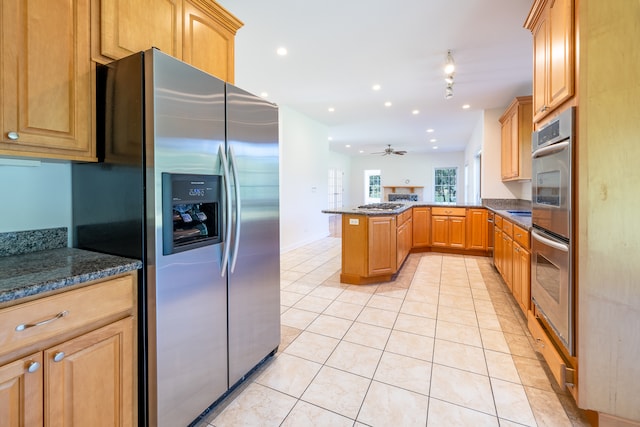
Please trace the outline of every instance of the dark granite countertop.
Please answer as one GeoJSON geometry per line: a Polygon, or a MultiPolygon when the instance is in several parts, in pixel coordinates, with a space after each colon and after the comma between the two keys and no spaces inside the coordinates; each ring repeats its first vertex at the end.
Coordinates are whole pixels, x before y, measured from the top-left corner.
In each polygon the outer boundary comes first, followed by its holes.
{"type": "Polygon", "coordinates": [[[0,257],[0,306],[16,304],[41,295],[47,295],[55,291],[81,284],[86,282],[140,269],[142,265],[141,261],[137,260],[72,248],[58,248],[27,253],[0,257]]]}

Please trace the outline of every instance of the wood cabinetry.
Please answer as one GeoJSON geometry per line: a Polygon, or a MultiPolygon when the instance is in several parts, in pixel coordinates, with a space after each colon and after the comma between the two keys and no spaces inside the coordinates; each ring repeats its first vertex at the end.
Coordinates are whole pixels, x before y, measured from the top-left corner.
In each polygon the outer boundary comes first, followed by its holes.
{"type": "Polygon", "coordinates": [[[135,323],[133,315],[135,307],[135,273],[7,308],[0,310],[0,407],[5,408],[10,417],[8,425],[52,425],[133,426],[137,422],[136,399],[135,323]]]}
{"type": "Polygon", "coordinates": [[[89,0],[3,0],[2,5],[0,34],[2,38],[2,57],[0,61],[1,108],[0,119],[0,155],[36,157],[96,161],[95,146],[92,135],[93,97],[93,73],[95,66],[90,59],[90,15],[89,0]]]}
{"type": "Polygon", "coordinates": [[[240,21],[212,0],[145,0],[133,2],[126,0],[92,0],[92,55],[95,61],[104,63],[155,47],[168,54],[184,61],[227,82],[234,83],[234,41],[236,32],[243,25],[240,21]]]}
{"type": "Polygon", "coordinates": [[[494,264],[500,273],[503,279],[512,293],[516,301],[526,315],[530,308],[531,304],[531,295],[530,290],[531,286],[530,247],[530,235],[529,231],[497,215],[496,216],[495,227],[494,232],[495,236],[494,247],[494,264]]]}
{"type": "Polygon", "coordinates": [[[466,236],[466,208],[452,208],[432,207],[431,234],[431,245],[435,247],[461,248],[465,248],[466,236]]]}
{"type": "Polygon", "coordinates": [[[503,181],[520,180],[531,179],[531,145],[532,123],[532,96],[516,97],[499,120],[501,124],[501,175],[503,181]]]}
{"type": "Polygon", "coordinates": [[[430,236],[431,218],[431,207],[414,207],[412,210],[413,226],[412,235],[412,248],[424,248],[430,246],[431,240],[430,236]]]}
{"type": "Polygon", "coordinates": [[[574,95],[575,79],[575,60],[576,56],[574,22],[574,0],[535,0],[524,26],[531,31],[533,36],[533,120],[537,123],[559,106],[574,95]]]}
{"type": "Polygon", "coordinates": [[[487,211],[486,209],[478,209],[471,208],[467,209],[466,218],[467,227],[466,236],[466,249],[474,249],[486,251],[488,248],[488,234],[487,211]]]}
{"type": "Polygon", "coordinates": [[[396,262],[396,269],[400,268],[412,248],[413,221],[412,214],[412,209],[408,209],[397,216],[397,239],[396,262]]]}

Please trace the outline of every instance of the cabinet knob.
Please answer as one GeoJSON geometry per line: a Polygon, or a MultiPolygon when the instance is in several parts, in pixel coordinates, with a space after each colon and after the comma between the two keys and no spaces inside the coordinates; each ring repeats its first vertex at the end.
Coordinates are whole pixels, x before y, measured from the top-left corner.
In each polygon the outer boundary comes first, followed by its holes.
{"type": "Polygon", "coordinates": [[[54,362],[59,362],[63,360],[65,356],[65,353],[60,351],[61,352],[56,352],[53,357],[54,362]]]}
{"type": "Polygon", "coordinates": [[[40,363],[36,361],[29,361],[27,365],[27,370],[29,373],[33,373],[37,371],[40,367],[40,363]]]}
{"type": "Polygon", "coordinates": [[[8,131],[7,137],[11,140],[18,140],[19,138],[19,134],[17,132],[11,131],[9,133],[8,131]]]}

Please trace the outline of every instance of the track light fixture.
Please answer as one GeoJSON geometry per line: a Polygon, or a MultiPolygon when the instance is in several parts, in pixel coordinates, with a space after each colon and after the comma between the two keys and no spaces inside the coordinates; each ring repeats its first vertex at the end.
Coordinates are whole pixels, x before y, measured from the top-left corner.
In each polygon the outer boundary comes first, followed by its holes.
{"type": "Polygon", "coordinates": [[[448,50],[444,69],[446,86],[445,89],[445,99],[449,99],[453,97],[453,89],[455,70],[455,65],[451,50],[448,50]]]}

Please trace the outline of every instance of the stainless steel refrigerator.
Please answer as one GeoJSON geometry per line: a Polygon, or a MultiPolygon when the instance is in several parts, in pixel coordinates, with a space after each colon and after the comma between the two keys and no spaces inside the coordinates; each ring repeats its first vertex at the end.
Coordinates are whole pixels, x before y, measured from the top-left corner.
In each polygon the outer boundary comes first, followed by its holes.
{"type": "Polygon", "coordinates": [[[99,67],[97,77],[97,137],[100,162],[93,164],[72,164],[73,234],[75,247],[142,259],[145,266],[139,275],[139,408],[141,425],[173,426],[188,425],[267,357],[274,353],[280,341],[279,264],[279,180],[278,107],[154,49],[99,67]]]}

